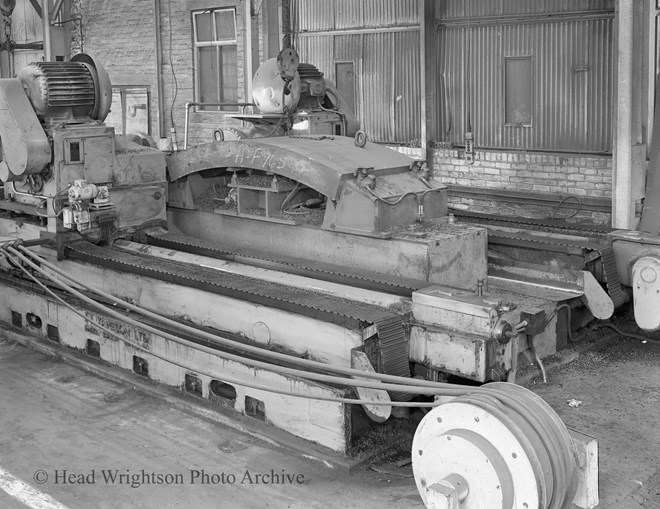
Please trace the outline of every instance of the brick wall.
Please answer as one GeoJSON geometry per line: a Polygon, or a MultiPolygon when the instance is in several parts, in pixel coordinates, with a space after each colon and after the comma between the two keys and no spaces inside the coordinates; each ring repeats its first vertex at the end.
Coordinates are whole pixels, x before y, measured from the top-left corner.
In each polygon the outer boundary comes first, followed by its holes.
{"type": "MultiPolygon", "coordinates": [[[[508,191],[523,191],[535,195],[555,198],[559,201],[567,197],[561,209],[555,211],[556,217],[564,217],[573,214],[578,207],[578,201],[606,202],[612,198],[612,160],[610,156],[596,156],[518,152],[476,151],[474,165],[466,164],[462,152],[455,149],[442,149],[434,148],[427,151],[427,161],[437,177],[445,184],[478,188],[502,189],[508,191]]],[[[480,212],[496,212],[503,215],[521,215],[526,217],[547,218],[552,214],[555,204],[544,206],[516,204],[509,201],[487,200],[450,196],[450,205],[480,212]]],[[[611,214],[600,211],[591,211],[584,205],[571,221],[601,224],[608,224],[611,214]]]]}
{"type": "Polygon", "coordinates": [[[415,159],[426,159],[435,176],[450,188],[448,203],[451,207],[479,212],[544,219],[553,218],[565,218],[569,222],[587,223],[605,225],[611,223],[612,171],[612,156],[558,154],[477,150],[473,165],[466,164],[462,150],[439,148],[424,149],[392,146],[392,148],[415,159]],[[493,198],[468,196],[462,191],[483,189],[493,194],[493,198]],[[509,195],[523,193],[531,199],[543,198],[543,204],[532,204],[523,199],[517,201],[509,195]],[[498,191],[500,196],[508,194],[507,198],[497,199],[498,191]]]}
{"type": "MultiPolygon", "coordinates": [[[[81,15],[83,31],[82,40],[73,29],[72,52],[77,52],[81,47],[105,67],[113,83],[119,85],[149,85],[151,90],[151,114],[152,136],[158,137],[158,109],[153,0],[73,0],[72,11],[81,15]]],[[[196,99],[194,92],[194,65],[191,8],[206,8],[235,6],[236,14],[238,69],[238,102],[251,102],[246,96],[244,54],[244,0],[209,0],[208,5],[201,1],[161,0],[162,74],[165,136],[169,136],[173,118],[180,149],[183,145],[185,104],[196,99]]],[[[215,129],[224,126],[241,126],[238,122],[227,118],[221,112],[192,112],[190,127],[190,145],[211,141],[215,129]]]]}
{"type": "Polygon", "coordinates": [[[157,116],[156,85],[154,18],[153,2],[146,0],[120,0],[112,2],[101,0],[75,0],[72,5],[72,15],[81,17],[79,23],[82,27],[82,36],[77,25],[72,31],[72,54],[82,50],[90,55],[107,70],[113,85],[135,85],[150,86],[152,100],[151,104],[152,134],[157,135],[156,120],[157,116]]]}

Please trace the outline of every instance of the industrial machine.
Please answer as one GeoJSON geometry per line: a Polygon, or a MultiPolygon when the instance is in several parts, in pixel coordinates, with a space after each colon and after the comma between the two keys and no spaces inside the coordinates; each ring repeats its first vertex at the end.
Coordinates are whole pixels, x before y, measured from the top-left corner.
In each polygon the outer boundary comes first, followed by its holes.
{"type": "MultiPolygon", "coordinates": [[[[297,135],[326,135],[355,136],[359,130],[359,122],[333,83],[329,80],[312,64],[299,62],[299,57],[296,51],[290,48],[281,51],[278,57],[265,61],[259,68],[254,76],[252,88],[253,101],[260,112],[251,114],[230,115],[235,118],[251,124],[252,129],[240,129],[232,128],[216,131],[223,140],[279,136],[284,134],[297,135]]],[[[367,142],[363,132],[359,135],[362,142],[367,142]]]]}
{"type": "Polygon", "coordinates": [[[106,242],[112,236],[149,221],[165,221],[165,188],[164,155],[149,153],[128,140],[115,138],[114,130],[102,124],[110,109],[112,91],[109,78],[105,70],[86,55],[77,55],[68,63],[37,62],[23,69],[17,78],[1,80],[0,91],[4,111],[2,120],[0,178],[4,183],[4,209],[27,213],[44,219],[47,224],[46,232],[56,234],[59,228],[74,229],[90,237],[97,236],[106,242]]]}
{"type": "MultiPolygon", "coordinates": [[[[225,133],[222,140],[168,154],[124,140],[102,123],[108,111],[110,83],[103,67],[84,54],[65,62],[32,64],[15,79],[0,80],[0,177],[5,186],[0,206],[0,296],[0,321],[10,338],[33,336],[74,349],[264,421],[337,452],[349,451],[364,420],[382,423],[409,407],[434,407],[419,424],[411,455],[418,488],[427,506],[452,509],[596,507],[597,469],[593,465],[594,441],[568,431],[553,410],[537,396],[513,384],[518,354],[552,354],[560,345],[557,331],[568,324],[560,308],[581,305],[595,318],[608,318],[625,295],[619,283],[632,284],[635,296],[655,290],[657,243],[636,243],[634,234],[625,234],[630,252],[614,281],[609,248],[571,235],[527,232],[540,243],[575,246],[591,242],[589,260],[552,270],[517,259],[494,267],[487,228],[457,222],[447,211],[447,189],[424,164],[365,139],[331,85],[314,67],[299,63],[293,51],[284,51],[278,60],[266,62],[255,76],[255,101],[262,111],[240,118],[256,124],[255,130],[225,133]],[[487,383],[479,387],[446,383],[451,375],[487,383]]],[[[637,321],[646,328],[658,327],[642,310],[637,321]]],[[[500,230],[499,238],[519,239],[521,232],[500,230]]]]}

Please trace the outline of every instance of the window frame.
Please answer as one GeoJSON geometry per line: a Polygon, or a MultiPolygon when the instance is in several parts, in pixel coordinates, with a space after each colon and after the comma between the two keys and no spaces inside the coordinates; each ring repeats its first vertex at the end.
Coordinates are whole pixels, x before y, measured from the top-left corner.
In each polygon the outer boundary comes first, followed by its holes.
{"type": "Polygon", "coordinates": [[[535,95],[534,90],[535,68],[535,59],[533,54],[522,54],[520,55],[503,55],[502,67],[503,85],[502,89],[504,98],[502,102],[503,108],[503,120],[505,128],[533,128],[535,121],[535,95]],[[509,92],[508,87],[507,62],[516,60],[519,61],[529,61],[529,96],[530,102],[529,109],[529,122],[512,122],[507,117],[507,113],[509,109],[509,105],[507,100],[509,92]]]}
{"type": "MultiPolygon", "coordinates": [[[[237,10],[236,6],[221,6],[219,7],[210,7],[202,9],[191,10],[192,23],[193,62],[194,68],[194,91],[196,102],[201,100],[201,81],[199,63],[199,48],[210,47],[218,48],[226,46],[234,46],[238,52],[237,10]],[[225,40],[198,41],[198,27],[197,16],[210,13],[212,22],[213,37],[217,38],[217,24],[215,12],[230,11],[233,16],[234,38],[225,40]]],[[[239,112],[238,107],[205,107],[195,106],[196,111],[225,113],[230,112],[239,112]]],[[[221,94],[222,83],[220,71],[220,51],[216,49],[216,59],[218,63],[217,88],[216,92],[219,98],[221,94]]],[[[238,81],[237,79],[236,87],[237,99],[239,90],[238,81]]]]}
{"type": "Polygon", "coordinates": [[[126,135],[127,115],[128,110],[127,101],[127,93],[133,89],[138,90],[145,93],[147,102],[146,106],[147,126],[147,133],[150,137],[152,135],[151,94],[151,85],[112,85],[112,93],[118,91],[120,95],[121,112],[122,112],[121,118],[122,124],[120,135],[126,135]]]}

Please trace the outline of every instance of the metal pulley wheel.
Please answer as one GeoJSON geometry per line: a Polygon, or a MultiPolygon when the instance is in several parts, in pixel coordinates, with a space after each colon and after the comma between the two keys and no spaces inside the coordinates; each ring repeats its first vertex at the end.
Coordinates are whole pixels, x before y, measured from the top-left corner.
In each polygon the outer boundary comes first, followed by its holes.
{"type": "Polygon", "coordinates": [[[355,137],[355,145],[360,148],[366,147],[367,139],[366,133],[362,130],[360,130],[356,132],[355,137]]]}
{"type": "Polygon", "coordinates": [[[428,508],[473,509],[559,509],[573,500],[577,487],[577,467],[575,447],[561,419],[539,396],[515,384],[496,382],[484,386],[474,393],[456,398],[435,408],[424,417],[415,434],[412,450],[413,471],[419,492],[428,508]]]}

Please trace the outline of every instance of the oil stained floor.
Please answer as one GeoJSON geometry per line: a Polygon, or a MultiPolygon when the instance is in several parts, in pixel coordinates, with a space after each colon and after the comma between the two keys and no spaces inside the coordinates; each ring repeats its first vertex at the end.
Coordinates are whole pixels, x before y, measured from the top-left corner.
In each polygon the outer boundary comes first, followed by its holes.
{"type": "MultiPolygon", "coordinates": [[[[185,414],[128,387],[112,383],[16,344],[0,341],[0,467],[73,509],[173,508],[302,508],[422,508],[413,479],[365,469],[353,474],[338,472],[271,447],[231,429],[185,414]],[[103,480],[103,471],[133,474],[182,475],[182,484],[141,485],[113,484],[103,480]],[[256,474],[304,474],[303,484],[255,484],[256,474]],[[64,469],[76,481],[94,472],[95,484],[61,484],[64,469]],[[43,470],[50,478],[39,486],[34,480],[36,470],[43,470]],[[200,484],[203,470],[210,483],[225,474],[225,484],[200,484]],[[191,471],[199,472],[193,484],[191,471]]],[[[571,363],[549,374],[548,384],[533,382],[529,386],[551,404],[570,427],[597,437],[600,444],[600,509],[657,509],[660,505],[660,344],[620,338],[604,347],[589,351],[571,363]],[[568,400],[582,401],[577,407],[568,406],[568,400]]],[[[0,491],[0,507],[9,509],[26,507],[0,491]]]]}

